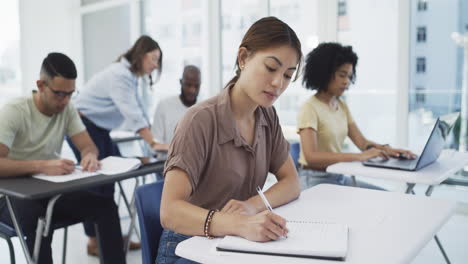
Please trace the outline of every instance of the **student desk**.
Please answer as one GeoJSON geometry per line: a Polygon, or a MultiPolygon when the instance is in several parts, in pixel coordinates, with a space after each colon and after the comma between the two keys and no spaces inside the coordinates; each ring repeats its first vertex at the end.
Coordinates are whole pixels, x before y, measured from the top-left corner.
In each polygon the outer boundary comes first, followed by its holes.
{"type": "Polygon", "coordinates": [[[462,153],[451,150],[444,150],[435,162],[417,171],[409,171],[363,166],[361,162],[341,162],[329,166],[326,171],[330,173],[335,173],[356,176],[360,176],[404,182],[407,184],[407,188],[406,193],[411,193],[416,184],[424,184],[429,185],[426,193],[429,197],[435,185],[438,185],[464,167],[468,162],[468,153],[462,153]]]}
{"type": "Polygon", "coordinates": [[[139,135],[129,131],[112,131],[110,134],[112,141],[117,144],[122,143],[131,142],[137,140],[142,140],[143,138],[139,135]]]}
{"type": "Polygon", "coordinates": [[[24,252],[26,259],[29,264],[37,262],[41,240],[36,240],[34,251],[32,255],[29,252],[25,242],[23,233],[16,219],[16,215],[10,201],[9,197],[13,197],[23,199],[31,199],[50,198],[45,216],[38,220],[38,228],[36,232],[36,237],[40,238],[49,232],[54,205],[57,199],[63,194],[76,191],[83,190],[100,185],[112,183],[143,175],[162,171],[164,167],[164,161],[144,165],[136,170],[120,174],[112,175],[99,175],[62,183],[56,183],[42,180],[30,177],[25,177],[5,179],[0,179],[0,193],[5,195],[8,208],[11,215],[14,226],[24,252]]]}
{"type": "Polygon", "coordinates": [[[204,263],[321,263],[325,264],[338,263],[372,264],[377,263],[409,263],[452,215],[456,207],[456,202],[420,196],[412,196],[399,193],[386,192],[336,185],[322,184],[303,191],[299,199],[276,209],[275,212],[287,219],[294,220],[320,220],[346,224],[350,227],[348,251],[346,261],[334,261],[305,258],[285,257],[238,253],[218,252],[214,249],[219,238],[211,240],[201,237],[193,237],[179,244],[176,249],[176,254],[185,258],[204,263]]]}
{"type": "MultiPolygon", "coordinates": [[[[365,166],[360,162],[342,162],[331,165],[327,168],[327,172],[340,174],[351,175],[354,180],[356,176],[362,176],[374,178],[405,182],[407,185],[406,193],[413,193],[414,186],[417,184],[424,184],[429,186],[425,192],[426,196],[430,196],[433,190],[433,188],[463,168],[468,162],[468,153],[462,153],[451,150],[444,150],[435,162],[417,171],[409,171],[371,167],[365,166]]],[[[442,245],[437,236],[434,236],[436,242],[447,263],[450,263],[447,255],[442,245]]]]}

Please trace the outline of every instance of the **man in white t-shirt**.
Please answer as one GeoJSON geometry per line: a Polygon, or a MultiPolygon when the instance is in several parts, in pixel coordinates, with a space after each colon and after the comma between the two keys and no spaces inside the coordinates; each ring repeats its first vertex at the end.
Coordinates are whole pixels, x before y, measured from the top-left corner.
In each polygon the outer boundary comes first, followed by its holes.
{"type": "MultiPolygon", "coordinates": [[[[188,108],[196,103],[199,92],[201,81],[201,74],[199,68],[193,65],[189,65],[184,67],[182,78],[180,79],[181,89],[180,95],[169,97],[160,101],[156,109],[153,120],[152,131],[155,140],[164,144],[169,144],[172,140],[177,123],[183,116],[188,108]]],[[[161,158],[161,155],[157,156],[161,158]]]]}

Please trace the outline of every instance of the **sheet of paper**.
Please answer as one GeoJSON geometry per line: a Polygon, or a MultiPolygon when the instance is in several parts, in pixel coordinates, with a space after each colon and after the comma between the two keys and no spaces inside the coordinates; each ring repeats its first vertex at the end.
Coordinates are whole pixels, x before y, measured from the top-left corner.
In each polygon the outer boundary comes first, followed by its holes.
{"type": "Polygon", "coordinates": [[[67,175],[51,175],[39,174],[33,175],[33,177],[39,179],[54,182],[58,182],[56,183],[63,182],[71,181],[75,180],[89,177],[101,174],[102,173],[96,172],[84,172],[79,169],[74,169],[76,170],[72,173],[67,175]]]}
{"type": "Polygon", "coordinates": [[[98,171],[102,174],[109,175],[118,174],[133,170],[137,168],[141,165],[141,161],[139,159],[133,158],[124,158],[112,156],[110,156],[100,161],[101,163],[101,169],[98,171]]]}
{"type": "Polygon", "coordinates": [[[32,176],[35,178],[52,182],[66,182],[98,175],[101,174],[110,175],[123,173],[129,171],[136,169],[141,165],[141,160],[134,158],[125,158],[110,156],[100,161],[101,165],[101,169],[95,172],[85,172],[77,168],[73,173],[66,175],[53,175],[37,174],[32,176]]]}

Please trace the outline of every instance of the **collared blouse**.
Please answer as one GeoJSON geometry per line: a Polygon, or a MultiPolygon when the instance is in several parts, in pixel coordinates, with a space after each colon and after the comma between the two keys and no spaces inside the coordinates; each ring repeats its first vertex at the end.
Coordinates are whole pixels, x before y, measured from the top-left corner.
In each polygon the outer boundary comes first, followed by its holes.
{"type": "Polygon", "coordinates": [[[150,127],[148,116],[138,93],[138,76],[130,71],[130,63],[123,57],[119,62],[115,62],[99,73],[93,76],[79,92],[75,104],[78,110],[89,119],[98,126],[110,130],[119,127],[125,119],[127,126],[132,128],[136,131],[143,128],[150,127]]]}
{"type": "Polygon", "coordinates": [[[246,200],[255,195],[257,186],[263,187],[269,172],[275,174],[288,158],[289,154],[289,144],[283,135],[276,112],[274,107],[258,107],[255,111],[255,134],[253,144],[249,145],[242,137],[235,123],[230,100],[230,88],[226,88],[220,94],[190,108],[177,126],[174,137],[170,146],[164,174],[174,168],[182,169],[187,173],[192,188],[192,192],[188,201],[193,204],[208,209],[221,209],[231,199],[246,200]]]}

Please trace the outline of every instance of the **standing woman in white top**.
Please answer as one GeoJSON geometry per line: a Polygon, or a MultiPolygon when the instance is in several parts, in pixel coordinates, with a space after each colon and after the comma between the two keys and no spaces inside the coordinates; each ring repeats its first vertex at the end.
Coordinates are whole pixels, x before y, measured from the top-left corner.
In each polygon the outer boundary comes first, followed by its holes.
{"type": "MultiPolygon", "coordinates": [[[[129,50],[120,56],[117,60],[102,71],[93,76],[80,91],[75,104],[89,133],[99,150],[99,160],[112,155],[120,157],[120,152],[117,146],[112,141],[109,135],[110,131],[118,127],[125,121],[156,151],[166,151],[169,145],[156,142],[151,133],[149,119],[142,103],[142,99],[138,94],[138,79],[148,75],[152,86],[151,73],[155,70],[162,71],[162,51],[157,42],[150,37],[142,35],[129,50]]],[[[91,238],[88,244],[88,254],[97,255],[97,247],[93,223],[84,222],[85,232],[91,238]]],[[[114,183],[93,189],[93,191],[109,196],[113,196],[114,190],[114,183]]],[[[72,146],[78,161],[80,160],[79,152],[72,146]]],[[[130,249],[135,248],[131,243],[130,249]]]]}
{"type": "MultiPolygon", "coordinates": [[[[414,154],[406,150],[392,148],[387,144],[378,144],[369,140],[363,135],[354,121],[350,112],[344,100],[340,98],[354,80],[356,76],[356,66],[358,58],[350,46],[343,46],[338,43],[322,43],[307,55],[303,76],[303,85],[309,90],[317,90],[316,94],[312,96],[301,106],[298,117],[298,125],[297,130],[300,137],[300,155],[299,159],[301,180],[306,180],[305,188],[322,183],[327,183],[345,185],[351,185],[351,179],[342,175],[324,173],[328,166],[338,162],[363,161],[379,156],[386,159],[390,156],[411,159],[416,158],[414,154]],[[342,153],[342,147],[347,136],[363,152],[359,153],[342,153]]],[[[380,188],[361,182],[357,182],[358,187],[378,189],[380,188]]]]}

